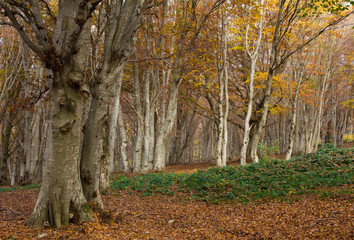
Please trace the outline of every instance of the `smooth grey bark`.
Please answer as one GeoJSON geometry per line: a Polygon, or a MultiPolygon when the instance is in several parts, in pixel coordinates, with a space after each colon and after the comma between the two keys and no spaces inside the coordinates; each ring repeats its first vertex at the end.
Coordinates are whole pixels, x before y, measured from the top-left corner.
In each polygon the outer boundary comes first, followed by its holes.
{"type": "Polygon", "coordinates": [[[288,137],[288,146],[285,159],[289,161],[292,155],[294,144],[295,132],[297,116],[298,107],[299,95],[301,83],[302,81],[302,71],[300,74],[301,76],[298,78],[300,78],[297,82],[295,93],[294,100],[292,108],[291,115],[290,129],[288,137]]]}
{"type": "Polygon", "coordinates": [[[115,153],[116,142],[118,130],[118,120],[119,116],[120,100],[120,95],[122,83],[123,73],[122,71],[118,77],[117,81],[114,86],[114,90],[113,105],[111,113],[108,141],[109,141],[109,172],[111,173],[114,171],[116,162],[115,159],[116,154],[115,153]]]}
{"type": "Polygon", "coordinates": [[[276,24],[275,25],[275,29],[272,42],[272,46],[270,56],[269,63],[269,67],[268,74],[266,82],[266,87],[264,95],[262,104],[262,108],[260,120],[257,126],[257,129],[253,137],[254,138],[251,147],[251,157],[252,161],[256,163],[260,161],[257,154],[258,144],[260,140],[264,127],[266,123],[268,113],[270,97],[272,86],[274,71],[274,67],[277,61],[277,50],[279,42],[279,34],[281,26],[281,22],[283,21],[283,13],[285,5],[286,0],[280,0],[276,24]]]}
{"type": "MultiPolygon", "coordinates": [[[[218,42],[220,55],[217,60],[218,80],[219,88],[218,105],[217,103],[218,113],[217,145],[216,150],[216,162],[217,166],[221,167],[226,166],[227,156],[227,130],[228,104],[228,94],[227,83],[228,79],[227,64],[227,41],[226,37],[227,31],[227,18],[223,12],[221,18],[221,26],[218,26],[221,32],[220,34],[220,38],[218,42]]],[[[216,24],[219,25],[219,18],[216,24]]]]}
{"type": "Polygon", "coordinates": [[[81,168],[81,173],[82,183],[86,198],[89,202],[96,203],[99,209],[103,208],[103,204],[101,200],[101,191],[104,192],[110,188],[109,183],[109,146],[108,142],[109,132],[109,100],[112,96],[121,97],[119,92],[112,93],[113,87],[117,82],[118,76],[121,75],[133,47],[133,37],[139,26],[142,15],[150,2],[150,0],[139,0],[123,1],[111,1],[109,7],[110,11],[104,43],[104,54],[101,68],[94,78],[91,90],[92,100],[87,122],[84,129],[85,135],[82,149],[81,168]]]}
{"type": "MultiPolygon", "coordinates": [[[[178,80],[179,75],[179,71],[176,67],[179,63],[179,57],[175,62],[174,69],[163,70],[161,71],[162,79],[160,79],[160,73],[159,69],[154,70],[154,75],[155,83],[157,83],[155,87],[156,89],[160,88],[163,89],[169,86],[169,90],[165,94],[168,96],[164,96],[164,91],[157,92],[155,89],[154,93],[156,98],[160,95],[162,95],[160,103],[159,102],[161,111],[159,120],[160,124],[155,127],[156,135],[156,139],[155,146],[153,154],[154,160],[154,170],[161,170],[165,168],[168,157],[169,152],[167,149],[169,141],[169,136],[176,121],[177,114],[178,100],[178,96],[179,86],[182,79],[178,80]],[[163,100],[167,98],[167,101],[163,100]]],[[[165,4],[163,9],[163,16],[167,15],[167,4],[165,4]]],[[[158,43],[158,47],[163,45],[163,35],[161,39],[162,40],[158,43]]],[[[171,55],[173,51],[173,44],[171,44],[170,49],[171,55]]],[[[165,19],[163,18],[162,24],[161,28],[163,28],[165,23],[165,19]]]]}
{"type": "Polygon", "coordinates": [[[154,170],[161,170],[164,168],[165,160],[165,153],[167,137],[169,133],[170,133],[175,122],[176,117],[177,113],[177,99],[179,87],[183,79],[179,77],[179,71],[175,68],[173,75],[173,81],[171,85],[168,102],[168,105],[166,111],[166,116],[165,120],[160,128],[158,136],[156,140],[155,150],[154,155],[155,160],[154,165],[154,170]]]}
{"type": "MultiPolygon", "coordinates": [[[[227,150],[228,148],[228,125],[229,105],[229,96],[228,83],[229,79],[228,66],[229,66],[227,62],[225,63],[224,72],[224,78],[225,98],[225,102],[224,117],[223,122],[224,126],[223,128],[224,130],[222,148],[222,162],[223,166],[226,166],[227,162],[228,154],[227,150]]],[[[227,50],[226,33],[225,35],[225,44],[224,55],[226,56],[227,50]]],[[[225,27],[226,25],[228,23],[225,23],[225,27]]],[[[226,57],[225,58],[226,61],[226,57]]]]}
{"type": "MultiPolygon", "coordinates": [[[[250,74],[249,81],[249,87],[248,106],[245,120],[244,125],[244,134],[243,139],[240,156],[240,161],[241,165],[246,165],[247,153],[248,146],[250,137],[250,133],[251,127],[250,122],[252,114],[254,101],[254,80],[259,49],[261,44],[262,35],[264,26],[264,12],[261,8],[261,17],[259,22],[258,31],[258,35],[254,48],[253,52],[251,52],[248,39],[249,31],[249,18],[247,23],[246,30],[245,43],[246,51],[251,60],[250,74]]],[[[260,4],[263,8],[264,0],[262,0],[260,4]]]]}
{"type": "Polygon", "coordinates": [[[141,172],[142,168],[142,163],[143,141],[143,128],[144,124],[143,115],[143,110],[141,102],[141,96],[140,81],[138,63],[133,63],[133,77],[134,99],[134,106],[136,110],[136,119],[137,131],[136,135],[134,151],[133,156],[133,172],[141,172]]]}
{"type": "Polygon", "coordinates": [[[144,92],[143,91],[144,114],[144,137],[143,142],[144,150],[143,148],[142,166],[142,170],[145,172],[151,170],[153,167],[153,152],[152,152],[154,145],[155,141],[154,134],[154,122],[153,107],[151,106],[150,95],[150,72],[148,69],[144,71],[143,80],[143,86],[144,92]]]}
{"type": "MultiPolygon", "coordinates": [[[[290,160],[291,157],[293,152],[295,136],[296,122],[297,122],[298,106],[299,100],[300,88],[303,82],[303,78],[305,73],[307,62],[308,54],[308,50],[305,55],[305,57],[303,61],[298,64],[298,69],[294,69],[294,76],[296,83],[296,87],[295,92],[293,98],[291,114],[290,123],[290,129],[288,135],[288,146],[287,148],[285,160],[290,160]]],[[[302,52],[301,50],[300,55],[302,52]]]]}
{"type": "Polygon", "coordinates": [[[105,101],[109,101],[100,94],[106,90],[97,88],[91,90],[92,97],[89,114],[84,127],[84,138],[82,146],[81,165],[80,172],[82,185],[86,199],[90,202],[95,202],[97,208],[102,209],[103,207],[100,190],[105,191],[106,186],[103,185],[100,174],[108,174],[108,145],[109,123],[108,107],[105,101]],[[102,169],[100,168],[106,164],[107,169],[102,169]]]}
{"type": "Polygon", "coordinates": [[[33,113],[32,117],[31,126],[27,131],[29,131],[31,138],[30,137],[29,149],[27,149],[26,162],[26,168],[25,172],[26,176],[25,182],[28,183],[32,183],[37,181],[36,175],[37,177],[39,168],[40,161],[40,157],[41,135],[41,124],[42,108],[41,103],[40,103],[35,106],[35,110],[33,113]]]}
{"type": "MultiPolygon", "coordinates": [[[[25,162],[25,166],[24,173],[20,174],[21,178],[24,183],[29,184],[34,182],[38,182],[38,172],[40,168],[40,157],[41,135],[41,130],[42,126],[41,122],[42,112],[42,102],[40,101],[33,105],[34,111],[26,110],[25,115],[25,125],[24,142],[25,162]]],[[[25,68],[24,69],[27,73],[25,89],[25,94],[28,97],[36,91],[40,90],[41,79],[43,72],[43,63],[36,64],[36,82],[39,88],[40,89],[30,89],[30,79],[28,75],[28,64],[26,59],[24,63],[25,68]]],[[[26,51],[27,46],[24,46],[24,58],[27,54],[26,51]]]]}
{"type": "Polygon", "coordinates": [[[123,167],[123,171],[126,172],[130,171],[130,169],[128,159],[127,146],[128,142],[126,130],[124,122],[123,114],[121,104],[118,107],[118,120],[117,118],[119,130],[121,141],[120,152],[121,156],[120,157],[120,161],[123,167]]]}

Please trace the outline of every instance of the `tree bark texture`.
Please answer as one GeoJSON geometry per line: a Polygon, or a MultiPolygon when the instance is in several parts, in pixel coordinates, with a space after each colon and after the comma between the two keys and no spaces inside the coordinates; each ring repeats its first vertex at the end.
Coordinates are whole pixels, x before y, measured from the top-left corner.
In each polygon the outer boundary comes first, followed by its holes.
{"type": "Polygon", "coordinates": [[[97,203],[97,208],[103,208],[103,204],[101,200],[100,191],[106,192],[109,188],[109,144],[108,140],[109,134],[109,100],[113,95],[120,99],[120,92],[112,93],[112,87],[120,81],[119,76],[121,76],[133,46],[133,37],[139,25],[142,14],[150,1],[133,0],[131,1],[120,2],[112,1],[110,4],[110,9],[106,37],[104,41],[104,55],[102,65],[100,70],[95,77],[92,89],[92,99],[87,122],[85,126],[85,134],[82,151],[81,170],[82,183],[87,201],[97,203]]]}
{"type": "MultiPolygon", "coordinates": [[[[82,135],[82,127],[86,97],[88,96],[87,85],[83,74],[89,50],[89,44],[90,23],[86,21],[90,16],[88,5],[77,0],[71,1],[66,0],[59,3],[59,12],[53,34],[51,39],[55,45],[48,53],[48,58],[45,63],[53,72],[52,78],[49,84],[51,96],[50,105],[50,119],[48,130],[45,158],[43,165],[43,180],[40,192],[34,210],[26,223],[31,227],[39,227],[46,221],[58,228],[69,223],[71,213],[80,221],[92,221],[91,210],[83,194],[80,177],[80,150],[82,135]],[[74,18],[79,18],[84,21],[80,23],[74,18]],[[77,51],[72,52],[72,48],[76,47],[77,51]]],[[[41,24],[41,16],[36,4],[32,1],[34,14],[38,24],[41,24]]],[[[44,48],[48,45],[44,39],[41,43],[44,48]]],[[[37,35],[40,41],[42,36],[40,31],[37,35]]],[[[31,50],[37,51],[36,47],[31,50]]]]}

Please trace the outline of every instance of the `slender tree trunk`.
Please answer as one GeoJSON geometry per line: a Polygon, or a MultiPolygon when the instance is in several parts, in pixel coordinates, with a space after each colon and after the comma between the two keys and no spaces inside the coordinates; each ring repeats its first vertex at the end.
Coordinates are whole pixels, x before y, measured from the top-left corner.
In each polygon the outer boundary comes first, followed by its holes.
{"type": "Polygon", "coordinates": [[[26,166],[26,171],[28,175],[28,179],[29,183],[35,182],[36,181],[35,176],[37,175],[36,170],[37,172],[40,158],[40,153],[41,133],[40,135],[41,126],[40,117],[41,119],[42,111],[41,104],[38,104],[33,115],[32,124],[31,123],[32,129],[31,134],[32,138],[30,144],[30,148],[28,152],[27,153],[29,156],[29,165],[26,166]]]}
{"type": "Polygon", "coordinates": [[[279,34],[281,26],[281,22],[283,17],[283,12],[286,0],[281,0],[279,3],[278,15],[275,27],[275,31],[273,36],[272,45],[269,62],[269,67],[266,85],[265,93],[263,98],[261,116],[259,123],[257,127],[257,131],[255,131],[253,142],[251,148],[251,157],[254,163],[260,162],[257,153],[257,148],[265,125],[267,120],[269,105],[273,79],[274,71],[273,67],[277,60],[277,50],[279,42],[279,34]]]}
{"type": "Polygon", "coordinates": [[[165,157],[165,151],[167,138],[170,133],[175,122],[175,120],[177,113],[177,98],[178,94],[179,86],[182,80],[178,75],[180,74],[176,72],[174,73],[173,82],[170,91],[169,95],[166,118],[161,127],[158,136],[156,140],[156,143],[154,155],[155,159],[154,168],[156,170],[162,170],[162,169],[165,164],[164,165],[165,157]]]}
{"type": "Polygon", "coordinates": [[[288,135],[288,147],[286,153],[286,160],[290,160],[290,159],[292,155],[294,146],[295,132],[297,120],[298,105],[300,89],[303,79],[303,77],[305,69],[307,62],[308,53],[307,52],[303,63],[300,63],[300,68],[297,73],[296,70],[294,75],[297,83],[295,91],[291,115],[290,125],[290,129],[288,135]]]}
{"type": "Polygon", "coordinates": [[[249,82],[249,95],[247,112],[245,120],[244,130],[244,134],[242,146],[240,156],[241,165],[246,165],[247,153],[248,145],[250,137],[250,132],[251,128],[250,123],[253,107],[254,89],[254,78],[256,63],[256,58],[255,61],[251,60],[251,70],[249,82]]]}
{"type": "Polygon", "coordinates": [[[138,63],[134,63],[133,65],[134,97],[134,103],[136,111],[137,132],[136,137],[134,150],[133,159],[133,172],[141,172],[142,168],[142,164],[143,142],[143,128],[144,124],[143,115],[143,111],[141,101],[141,97],[140,80],[138,68],[138,63]]]}
{"type": "Polygon", "coordinates": [[[222,69],[221,72],[219,69],[218,79],[219,77],[219,90],[218,109],[218,118],[217,137],[216,157],[216,164],[218,167],[222,167],[223,166],[222,161],[222,148],[224,129],[224,123],[223,118],[224,120],[223,107],[224,89],[222,69]]]}
{"type": "Polygon", "coordinates": [[[310,148],[310,152],[316,152],[318,148],[318,142],[320,138],[321,127],[322,123],[322,114],[323,108],[324,96],[325,92],[328,87],[328,83],[327,82],[330,77],[330,68],[332,56],[333,52],[331,52],[328,57],[326,70],[324,78],[323,78],[320,90],[319,104],[314,124],[314,129],[312,137],[310,142],[311,144],[310,148]]]}
{"type": "Polygon", "coordinates": [[[114,87],[114,94],[113,107],[111,115],[109,131],[109,139],[108,137],[109,143],[109,173],[113,172],[115,168],[115,155],[116,157],[115,151],[118,129],[117,125],[119,116],[120,100],[120,95],[122,83],[123,71],[122,71],[120,75],[119,75],[114,87]]]}
{"type": "Polygon", "coordinates": [[[221,21],[221,26],[219,26],[219,20],[217,20],[217,24],[221,31],[220,36],[219,43],[218,41],[220,55],[217,60],[218,76],[219,87],[218,108],[218,129],[216,154],[217,166],[226,166],[227,158],[227,130],[228,104],[228,94],[227,83],[228,79],[227,64],[227,40],[226,36],[227,32],[227,17],[222,12],[221,21]]]}
{"type": "Polygon", "coordinates": [[[154,120],[153,109],[155,109],[151,106],[150,95],[150,77],[149,70],[146,70],[144,74],[144,91],[143,95],[144,103],[144,107],[145,111],[144,116],[144,148],[143,155],[142,170],[146,172],[147,171],[151,170],[153,167],[153,152],[152,152],[155,141],[154,134],[154,120]]]}
{"type": "Polygon", "coordinates": [[[13,122],[16,116],[15,112],[11,111],[10,111],[8,116],[5,120],[4,129],[1,140],[1,158],[0,179],[0,185],[8,185],[10,182],[9,160],[11,131],[13,127],[13,122]]]}
{"type": "MultiPolygon", "coordinates": [[[[254,95],[254,80],[258,55],[259,50],[261,42],[264,22],[264,12],[261,8],[261,16],[259,24],[258,37],[254,47],[255,48],[253,52],[250,51],[248,38],[249,28],[249,22],[247,23],[246,32],[245,42],[246,48],[247,53],[251,60],[250,76],[249,81],[249,92],[248,105],[247,112],[244,125],[244,133],[241,151],[240,156],[241,165],[246,165],[247,153],[250,135],[250,128],[251,130],[250,122],[253,109],[254,95]]],[[[263,9],[264,0],[262,0],[260,4],[263,9]]]]}
{"type": "Polygon", "coordinates": [[[122,109],[120,104],[118,107],[118,126],[121,139],[120,154],[121,154],[120,158],[121,164],[122,162],[123,170],[124,172],[128,172],[130,170],[129,165],[127,151],[127,146],[128,142],[127,138],[126,129],[124,123],[123,114],[122,109]]]}
{"type": "MultiPolygon", "coordinates": [[[[228,65],[229,64],[225,63],[226,65],[224,71],[224,77],[225,97],[225,107],[223,123],[224,134],[223,135],[223,142],[222,147],[223,145],[222,152],[222,165],[225,166],[226,166],[227,162],[227,158],[228,136],[228,123],[229,107],[229,103],[228,84],[228,65]]],[[[227,49],[225,49],[225,53],[223,54],[227,55],[226,54],[227,49]]],[[[226,45],[225,48],[226,48],[227,45],[225,44],[226,45]]]]}
{"type": "MultiPolygon", "coordinates": [[[[331,113],[332,122],[332,143],[336,148],[337,146],[337,111],[336,98],[335,93],[332,97],[331,101],[332,105],[332,110],[331,108],[332,114],[331,113]]],[[[334,83],[333,81],[332,85],[333,91],[336,91],[335,81],[334,83]]]]}
{"type": "Polygon", "coordinates": [[[286,154],[286,160],[290,160],[290,159],[292,155],[294,145],[295,131],[297,118],[298,102],[300,88],[301,82],[301,78],[297,84],[294,98],[294,102],[292,107],[291,118],[290,129],[288,137],[288,148],[286,154]]]}

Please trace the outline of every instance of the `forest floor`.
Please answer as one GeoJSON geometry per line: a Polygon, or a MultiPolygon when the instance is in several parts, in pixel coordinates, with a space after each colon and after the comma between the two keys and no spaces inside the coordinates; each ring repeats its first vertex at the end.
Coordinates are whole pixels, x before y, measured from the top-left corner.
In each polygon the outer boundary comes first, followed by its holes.
{"type": "MultiPolygon", "coordinates": [[[[112,183],[112,191],[103,197],[106,210],[93,214],[94,222],[74,224],[57,229],[47,226],[37,229],[30,229],[24,224],[34,207],[39,191],[38,187],[25,187],[0,191],[0,239],[157,239],[291,239],[354,239],[354,214],[353,153],[351,149],[344,150],[324,147],[318,153],[310,154],[291,162],[277,161],[255,166],[217,169],[210,167],[214,164],[204,163],[168,166],[165,173],[131,176],[116,176],[112,183]],[[221,201],[216,204],[204,200],[216,200],[229,198],[230,185],[234,187],[233,191],[243,201],[221,201]],[[282,192],[287,193],[284,198],[270,198],[282,192]],[[198,193],[205,198],[194,198],[198,193]],[[311,186],[320,186],[313,190],[311,186]],[[196,171],[201,169],[209,169],[204,171],[196,171]],[[263,198],[256,199],[259,194],[263,198]],[[304,193],[298,195],[294,192],[304,193]]],[[[231,161],[231,166],[238,163],[231,161]]]]}
{"type": "MultiPolygon", "coordinates": [[[[57,229],[46,227],[39,229],[30,229],[26,226],[25,222],[33,208],[38,195],[38,188],[29,190],[15,191],[0,193],[0,239],[354,239],[354,195],[345,195],[325,198],[314,195],[300,195],[290,201],[272,200],[253,201],[246,204],[242,203],[232,203],[210,204],[200,201],[190,199],[188,193],[177,192],[173,196],[161,195],[143,196],[139,193],[128,190],[115,191],[103,197],[106,208],[103,212],[94,214],[94,223],[73,224],[57,229]]],[[[332,187],[337,190],[344,189],[354,189],[354,184],[332,187]]],[[[186,165],[181,167],[185,171],[193,171],[194,165],[188,170],[186,165]]]]}

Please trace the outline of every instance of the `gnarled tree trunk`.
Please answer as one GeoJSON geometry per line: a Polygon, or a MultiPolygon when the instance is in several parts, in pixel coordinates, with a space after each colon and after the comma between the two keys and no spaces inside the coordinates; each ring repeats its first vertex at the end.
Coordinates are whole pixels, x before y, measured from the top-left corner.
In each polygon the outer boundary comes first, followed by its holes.
{"type": "Polygon", "coordinates": [[[51,90],[51,119],[49,124],[43,175],[43,181],[40,193],[34,210],[27,222],[30,227],[40,227],[47,219],[51,225],[57,227],[69,224],[69,214],[71,213],[77,216],[80,221],[91,221],[91,211],[83,194],[79,173],[80,163],[80,144],[82,136],[82,120],[84,109],[84,102],[85,98],[79,89],[68,84],[71,80],[69,75],[76,71],[67,65],[62,71],[54,73],[53,80],[53,86],[51,90]]]}

